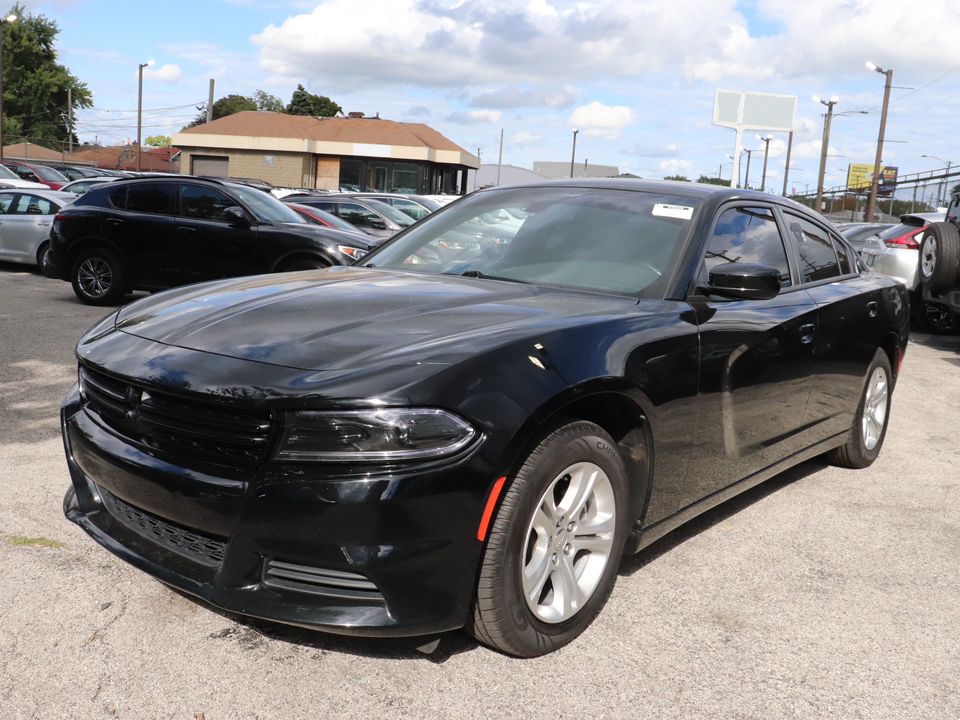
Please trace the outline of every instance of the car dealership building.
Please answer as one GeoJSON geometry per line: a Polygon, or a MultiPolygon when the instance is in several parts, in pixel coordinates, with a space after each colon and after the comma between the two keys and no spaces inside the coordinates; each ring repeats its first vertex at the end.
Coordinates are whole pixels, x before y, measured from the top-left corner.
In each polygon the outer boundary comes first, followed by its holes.
{"type": "Polygon", "coordinates": [[[173,134],[172,145],[181,149],[180,170],[188,174],[259,179],[284,187],[427,194],[464,194],[467,190],[467,173],[480,167],[480,160],[425,124],[404,123],[353,113],[348,117],[311,117],[269,112],[243,111],[173,134]]]}

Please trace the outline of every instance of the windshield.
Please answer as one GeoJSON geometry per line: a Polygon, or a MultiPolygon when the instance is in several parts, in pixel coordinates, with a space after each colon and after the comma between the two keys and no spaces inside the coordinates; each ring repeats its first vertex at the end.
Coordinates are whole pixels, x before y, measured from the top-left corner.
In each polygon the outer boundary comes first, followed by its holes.
{"type": "Polygon", "coordinates": [[[259,190],[239,185],[231,185],[232,191],[243,200],[249,211],[253,213],[259,222],[305,224],[306,222],[297,213],[286,206],[269,194],[259,190]]]}
{"type": "Polygon", "coordinates": [[[32,168],[37,175],[45,181],[59,183],[65,183],[68,181],[65,176],[52,168],[38,165],[32,168]]]}
{"type": "Polygon", "coordinates": [[[7,179],[20,179],[18,175],[5,165],[0,164],[0,178],[7,179]]]}
{"type": "Polygon", "coordinates": [[[655,193],[602,189],[523,187],[479,193],[440,214],[426,217],[418,226],[366,257],[363,265],[423,272],[455,274],[643,297],[656,297],[690,227],[701,200],[655,193]]]}
{"type": "Polygon", "coordinates": [[[367,201],[372,209],[401,227],[406,227],[416,222],[411,217],[388,204],[380,201],[371,199],[367,201]]]}

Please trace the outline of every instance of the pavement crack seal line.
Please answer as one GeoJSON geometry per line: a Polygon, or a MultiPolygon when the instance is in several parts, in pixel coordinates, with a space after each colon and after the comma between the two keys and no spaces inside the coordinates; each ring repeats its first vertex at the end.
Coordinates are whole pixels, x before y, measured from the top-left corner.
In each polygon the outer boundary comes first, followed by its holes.
{"type": "Polygon", "coordinates": [[[84,643],[84,647],[89,645],[105,630],[115,623],[126,614],[127,606],[126,600],[120,602],[121,607],[119,612],[102,626],[96,629],[89,639],[84,643]]]}

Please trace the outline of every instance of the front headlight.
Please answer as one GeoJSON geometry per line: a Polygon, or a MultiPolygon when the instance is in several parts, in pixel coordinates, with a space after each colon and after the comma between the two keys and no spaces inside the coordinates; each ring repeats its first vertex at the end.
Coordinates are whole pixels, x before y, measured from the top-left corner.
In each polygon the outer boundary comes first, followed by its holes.
{"type": "Polygon", "coordinates": [[[339,245],[338,248],[341,253],[354,260],[356,260],[366,255],[369,251],[351,246],[343,245],[339,245]]]}
{"type": "Polygon", "coordinates": [[[352,411],[289,411],[284,414],[284,425],[275,459],[290,461],[358,461],[403,460],[442,457],[456,452],[471,442],[477,433],[469,424],[452,414],[442,410],[401,408],[352,411]]]}

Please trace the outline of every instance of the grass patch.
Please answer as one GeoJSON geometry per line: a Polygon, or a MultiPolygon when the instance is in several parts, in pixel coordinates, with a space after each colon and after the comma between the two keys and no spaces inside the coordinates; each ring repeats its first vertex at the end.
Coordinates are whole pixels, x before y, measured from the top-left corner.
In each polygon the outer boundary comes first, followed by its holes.
{"type": "Polygon", "coordinates": [[[37,546],[55,548],[60,548],[67,547],[65,543],[49,539],[44,537],[32,538],[21,536],[14,536],[5,539],[10,544],[16,546],[37,546]]]}

